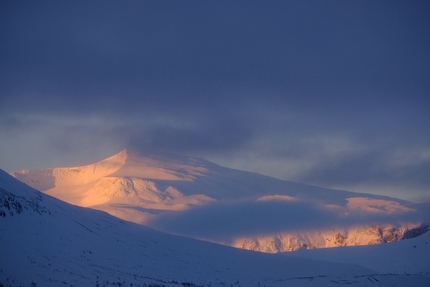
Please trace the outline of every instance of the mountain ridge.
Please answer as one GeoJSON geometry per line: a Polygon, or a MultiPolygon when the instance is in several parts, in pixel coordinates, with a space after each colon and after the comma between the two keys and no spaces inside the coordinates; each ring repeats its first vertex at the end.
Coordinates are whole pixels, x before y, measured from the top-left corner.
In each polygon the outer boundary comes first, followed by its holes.
{"type": "Polygon", "coordinates": [[[139,287],[216,286],[284,286],[289,283],[298,286],[331,286],[334,282],[362,286],[371,282],[372,286],[429,286],[430,277],[414,272],[406,276],[400,273],[384,273],[352,264],[336,263],[318,260],[287,257],[279,254],[267,254],[242,250],[167,234],[115,218],[101,211],[71,205],[37,191],[0,170],[0,198],[12,199],[23,207],[20,212],[9,214],[10,206],[1,201],[0,210],[7,212],[6,216],[0,217],[0,284],[7,287],[30,286],[135,286],[139,287]]]}
{"type": "Polygon", "coordinates": [[[33,187],[44,187],[43,192],[72,204],[103,210],[115,216],[167,232],[257,251],[270,252],[290,251],[299,249],[371,244],[387,242],[387,238],[394,240],[402,239],[406,232],[417,230],[424,222],[416,216],[420,211],[411,207],[409,202],[389,197],[335,190],[286,181],[258,174],[223,167],[200,158],[151,152],[143,154],[139,149],[124,149],[115,155],[90,165],[76,167],[18,171],[10,174],[33,187]],[[308,230],[303,230],[303,226],[310,226],[308,230]],[[363,237],[370,228],[372,232],[363,237]],[[392,233],[388,234],[380,230],[387,230],[392,233]],[[242,214],[249,214],[248,218],[242,214]],[[255,222],[253,228],[251,222],[255,222]]]}

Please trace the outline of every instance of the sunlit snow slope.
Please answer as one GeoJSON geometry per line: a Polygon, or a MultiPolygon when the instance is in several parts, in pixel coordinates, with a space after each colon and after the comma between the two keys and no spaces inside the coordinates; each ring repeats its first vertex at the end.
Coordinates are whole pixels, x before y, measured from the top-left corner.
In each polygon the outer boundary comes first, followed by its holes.
{"type": "Polygon", "coordinates": [[[293,253],[289,252],[283,254],[290,256],[315,259],[324,260],[335,262],[355,264],[376,270],[383,273],[408,274],[422,274],[430,278],[430,231],[420,236],[396,242],[390,244],[367,246],[353,246],[340,249],[301,250],[293,253]]]}
{"type": "Polygon", "coordinates": [[[320,188],[281,180],[253,173],[225,168],[202,159],[185,156],[143,152],[131,149],[126,149],[115,155],[97,163],[79,167],[19,171],[12,173],[14,177],[39,190],[72,204],[102,210],[120,218],[172,233],[220,243],[236,247],[267,252],[273,252],[343,246],[376,244],[395,241],[427,231],[429,219],[407,202],[393,198],[320,188]]]}
{"type": "Polygon", "coordinates": [[[267,254],[241,250],[162,233],[145,227],[121,220],[99,211],[73,206],[43,194],[27,186],[0,170],[0,286],[135,286],[139,287],[146,286],[247,286],[331,286],[339,284],[347,284],[351,286],[430,286],[430,277],[412,272],[406,276],[401,274],[380,272],[355,265],[288,257],[280,254],[267,254]]]}

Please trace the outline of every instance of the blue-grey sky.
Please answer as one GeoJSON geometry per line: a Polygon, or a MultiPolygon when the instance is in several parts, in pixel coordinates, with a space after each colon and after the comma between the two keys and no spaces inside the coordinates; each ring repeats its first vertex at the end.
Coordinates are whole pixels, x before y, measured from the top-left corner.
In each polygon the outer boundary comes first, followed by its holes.
{"type": "Polygon", "coordinates": [[[416,201],[430,200],[430,17],[430,1],[232,1],[0,1],[0,167],[8,172],[21,169],[81,165],[103,159],[130,145],[203,157],[225,166],[258,172],[279,178],[322,186],[394,196],[416,201]]]}

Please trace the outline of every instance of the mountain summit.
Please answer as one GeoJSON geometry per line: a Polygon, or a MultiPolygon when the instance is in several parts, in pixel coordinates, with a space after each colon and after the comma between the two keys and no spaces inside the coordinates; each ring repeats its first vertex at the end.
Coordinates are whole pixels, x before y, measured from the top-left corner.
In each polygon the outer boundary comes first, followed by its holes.
{"type": "Polygon", "coordinates": [[[78,167],[35,170],[25,170],[17,172],[11,174],[24,182],[28,181],[41,190],[47,190],[58,186],[79,185],[90,183],[106,176],[131,176],[149,179],[164,180],[192,180],[194,176],[203,174],[208,171],[205,166],[208,162],[191,157],[183,156],[177,156],[153,153],[145,155],[135,149],[125,149],[106,159],[96,163],[78,167]]]}
{"type": "Polygon", "coordinates": [[[428,286],[430,279],[428,275],[428,259],[429,246],[426,241],[414,241],[402,246],[400,252],[392,252],[383,257],[385,261],[383,271],[379,265],[369,269],[367,261],[363,266],[300,258],[240,250],[219,245],[167,234],[115,218],[103,212],[71,205],[41,193],[35,190],[0,170],[0,286],[16,287],[21,286],[117,286],[155,287],[196,286],[283,286],[291,284],[295,286],[331,286],[335,283],[344,284],[382,286],[428,286]],[[399,253],[409,261],[401,260],[399,266],[392,265],[399,253]],[[410,256],[412,243],[415,249],[416,258],[410,256]],[[403,274],[404,270],[408,270],[407,276],[403,274]]]}
{"type": "Polygon", "coordinates": [[[267,252],[275,252],[338,246],[375,244],[399,240],[414,234],[420,234],[428,229],[429,219],[422,216],[419,208],[405,201],[392,198],[323,188],[285,181],[254,173],[231,169],[194,157],[140,151],[135,149],[124,149],[119,153],[99,162],[84,166],[76,167],[18,171],[10,174],[29,185],[50,195],[73,204],[105,211],[115,216],[164,231],[242,248],[267,252]]]}
{"type": "Polygon", "coordinates": [[[197,176],[203,175],[208,172],[204,161],[196,158],[181,156],[169,156],[162,154],[153,154],[145,155],[134,149],[125,149],[102,161],[84,166],[35,170],[24,170],[11,173],[14,177],[39,190],[70,203],[83,206],[91,206],[103,204],[112,199],[133,197],[145,200],[160,202],[161,198],[166,198],[164,191],[157,188],[154,181],[192,181],[197,176]]]}

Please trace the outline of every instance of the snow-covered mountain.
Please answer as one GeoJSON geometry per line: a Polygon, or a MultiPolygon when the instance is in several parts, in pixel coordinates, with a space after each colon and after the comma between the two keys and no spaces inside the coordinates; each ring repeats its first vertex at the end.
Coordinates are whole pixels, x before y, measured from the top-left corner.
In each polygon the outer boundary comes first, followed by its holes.
{"type": "Polygon", "coordinates": [[[335,248],[311,250],[302,250],[295,252],[282,253],[289,256],[330,261],[332,262],[356,264],[368,268],[384,273],[399,274],[409,274],[414,273],[423,274],[430,277],[430,256],[424,256],[421,254],[429,254],[430,244],[430,231],[417,237],[388,244],[367,246],[359,246],[339,248],[335,248]]]}
{"type": "Polygon", "coordinates": [[[240,248],[273,253],[283,251],[328,247],[375,244],[394,241],[420,234],[428,230],[429,217],[424,215],[419,208],[406,201],[381,196],[328,189],[285,181],[253,173],[226,168],[199,158],[137,151],[132,149],[126,149],[111,157],[87,166],[18,171],[11,173],[14,177],[39,190],[72,204],[102,210],[120,218],[171,233],[206,240],[240,248]]]}
{"type": "MultiPolygon", "coordinates": [[[[340,284],[346,284],[354,286],[429,286],[430,278],[427,271],[421,274],[422,269],[409,270],[408,274],[380,272],[353,264],[338,263],[285,256],[281,254],[267,254],[237,249],[196,240],[167,234],[139,225],[121,220],[99,211],[70,205],[35,190],[0,170],[0,286],[129,286],[147,287],[204,286],[329,286],[340,284]]],[[[400,250],[394,254],[387,254],[385,265],[390,264],[409,250],[400,250]]],[[[429,245],[423,245],[419,257],[428,258],[429,245]]]]}

